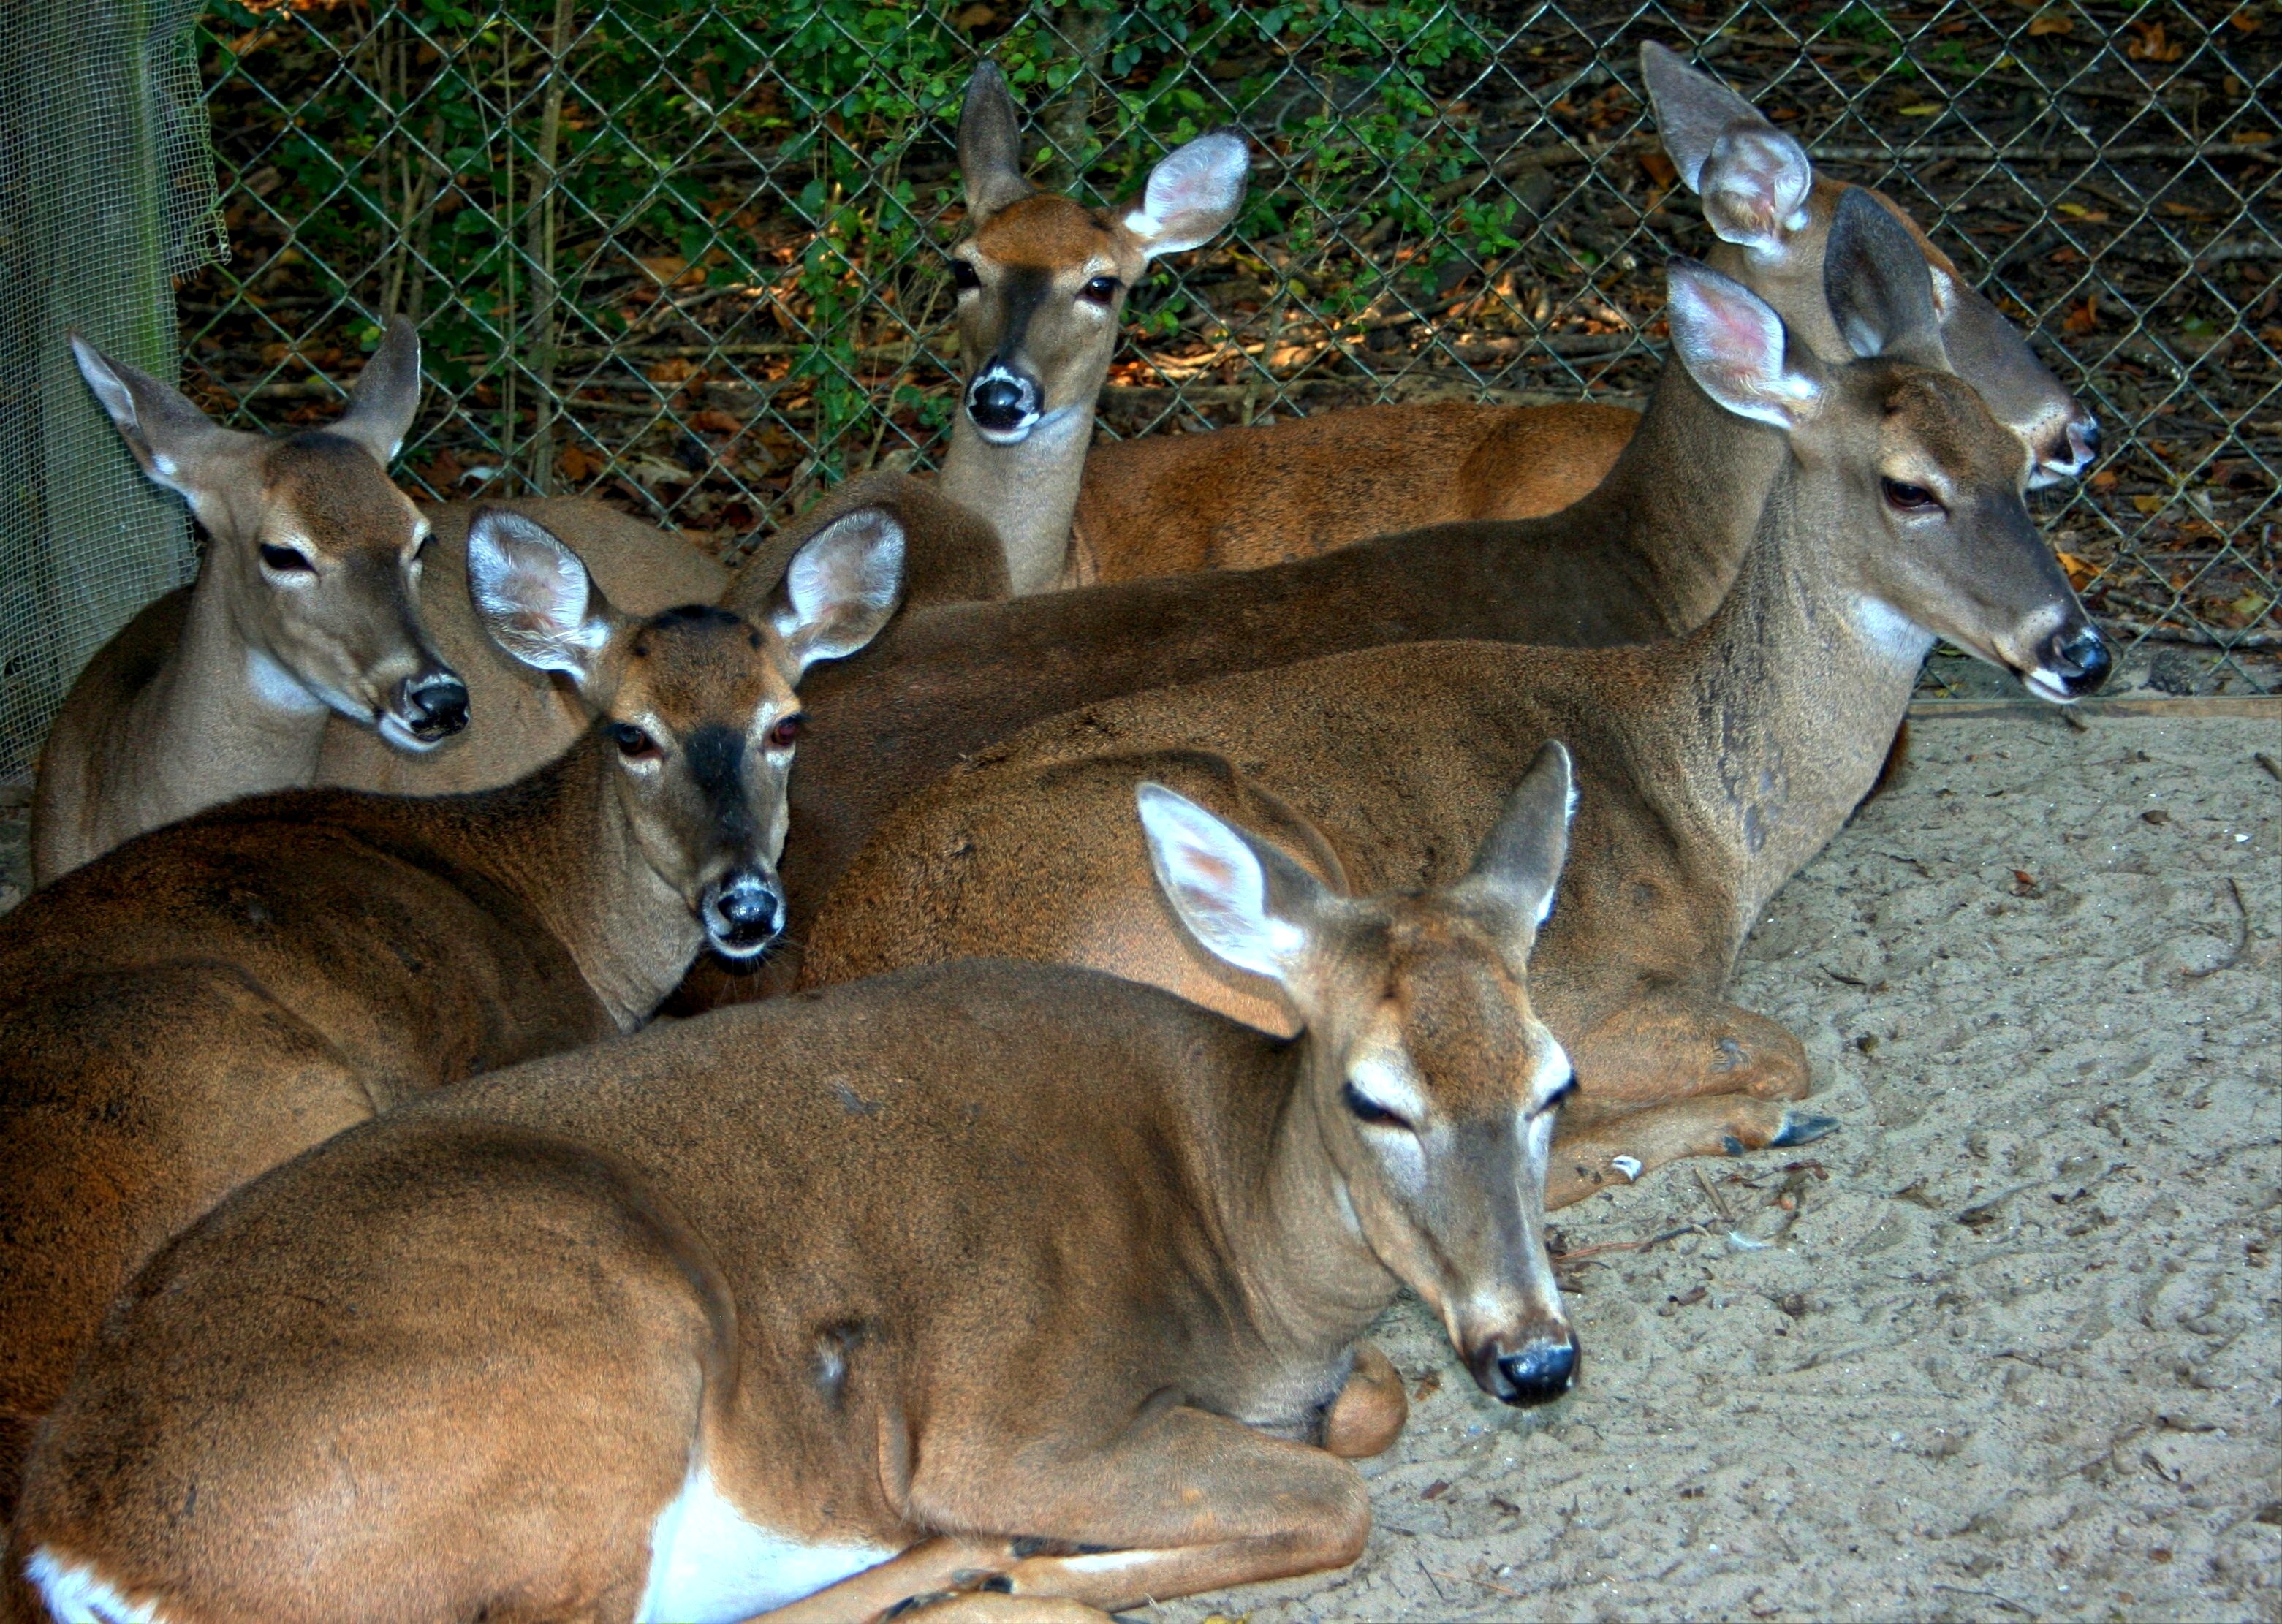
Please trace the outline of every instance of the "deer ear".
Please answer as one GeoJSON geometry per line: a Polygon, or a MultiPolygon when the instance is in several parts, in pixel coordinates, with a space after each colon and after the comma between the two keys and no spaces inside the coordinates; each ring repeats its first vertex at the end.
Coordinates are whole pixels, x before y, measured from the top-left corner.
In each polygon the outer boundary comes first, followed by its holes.
{"type": "Polygon", "coordinates": [[[1731,126],[1716,139],[1700,174],[1704,214],[1717,237],[1761,254],[1783,253],[1811,221],[1806,205],[1813,185],[1813,168],[1798,142],[1761,121],[1731,126]]]}
{"type": "Polygon", "coordinates": [[[257,442],[258,438],[219,426],[177,389],[136,368],[109,359],[74,332],[68,341],[81,373],[141,467],[154,482],[198,505],[217,462],[231,457],[257,442]]]}
{"type": "Polygon", "coordinates": [[[490,636],[510,656],[536,670],[566,673],[585,691],[594,680],[603,652],[622,621],[574,551],[537,522],[506,509],[480,508],[470,521],[467,542],[469,588],[475,612],[490,636]]]}
{"type": "Polygon", "coordinates": [[[1682,181],[1703,197],[1706,221],[1723,240],[1762,251],[1779,250],[1807,223],[1804,209],[1813,183],[1812,166],[1799,143],[1776,130],[1750,104],[1710,75],[1691,69],[1671,50],[1649,41],[1641,47],[1641,67],[1659,136],[1682,181]]]}
{"type": "Polygon", "coordinates": [[[1813,414],[1822,395],[1820,374],[1804,346],[1788,346],[1783,322],[1772,308],[1740,284],[1690,260],[1673,260],[1668,266],[1668,319],[1674,353],[1696,384],[1725,409],[1791,431],[1813,414]]]}
{"type": "Polygon", "coordinates": [[[1825,293],[1840,331],[1857,357],[1882,356],[1946,369],[1947,360],[1937,315],[1931,271],[1922,251],[1906,226],[1863,188],[1851,187],[1841,196],[1826,248],[1825,293]]]}
{"type": "Polygon", "coordinates": [[[906,540],[899,521],[885,509],[867,506],[836,517],[801,547],[788,563],[771,608],[772,622],[800,672],[820,659],[843,657],[864,648],[887,623],[900,599],[906,540]]]}
{"type": "Polygon", "coordinates": [[[362,443],[384,470],[397,455],[416,414],[421,391],[421,347],[416,331],[407,319],[392,316],[353,388],[350,408],[330,431],[362,443]]]}
{"type": "Polygon", "coordinates": [[[1737,121],[1764,122],[1755,107],[1715,79],[1689,67],[1673,50],[1651,41],[1642,43],[1638,58],[1657,133],[1682,182],[1692,190],[1701,190],[1700,172],[1719,135],[1737,121]]]}
{"type": "Polygon", "coordinates": [[[1150,258],[1201,246],[1233,221],[1242,203],[1250,166],[1249,147],[1242,136],[1223,129],[1201,136],[1170,152],[1152,170],[1140,204],[1127,214],[1122,223],[1150,258]]]}
{"type": "Polygon", "coordinates": [[[1285,855],[1168,788],[1145,781],[1137,790],[1137,807],[1156,877],[1174,910],[1191,936],[1215,956],[1237,967],[1288,984],[1308,939],[1308,922],[1331,895],[1320,882],[1285,855]]]}
{"type": "Polygon", "coordinates": [[[1467,876],[1453,890],[1458,897],[1491,913],[1517,957],[1525,958],[1537,929],[1552,913],[1556,890],[1566,858],[1569,829],[1577,804],[1572,759],[1564,745],[1548,741],[1512,793],[1475,856],[1467,876]]]}
{"type": "Polygon", "coordinates": [[[958,141],[959,159],[965,187],[970,231],[1033,190],[1022,174],[1019,111],[1001,70],[987,60],[977,65],[964,100],[958,141]]]}

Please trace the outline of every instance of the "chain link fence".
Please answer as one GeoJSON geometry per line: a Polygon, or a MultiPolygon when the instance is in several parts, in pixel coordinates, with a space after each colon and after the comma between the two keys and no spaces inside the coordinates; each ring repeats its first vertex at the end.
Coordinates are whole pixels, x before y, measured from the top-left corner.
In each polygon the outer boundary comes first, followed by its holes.
{"type": "Polygon", "coordinates": [[[2038,499],[2071,576],[2136,657],[2130,679],[2169,693],[2275,692],[2282,663],[2274,534],[2282,450],[2282,229],[2276,221],[2282,15],[2263,5],[2001,0],[1525,3],[1332,0],[898,4],[894,0],[216,0],[198,40],[230,258],[177,284],[188,385],[217,414],[275,428],[324,418],[390,312],[420,322],[432,392],[405,455],[407,483],[437,495],[580,492],[631,509],[733,557],[834,481],[891,457],[926,467],[945,442],[956,359],[943,247],[960,229],[951,134],[972,62],[997,59],[1028,107],[1035,175],[1098,201],[1127,194],[1161,151],[1206,127],[1235,125],[1255,143],[1252,192],[1236,229],[1137,288],[1101,417],[1115,435],[1180,431],[1391,399],[1642,400],[1660,354],[1663,259],[1710,242],[1645,119],[1634,53],[1644,38],[1689,50],[1803,141],[1828,174],[1882,187],[1913,213],[2104,420],[2107,451],[2085,484],[2038,499]]]}

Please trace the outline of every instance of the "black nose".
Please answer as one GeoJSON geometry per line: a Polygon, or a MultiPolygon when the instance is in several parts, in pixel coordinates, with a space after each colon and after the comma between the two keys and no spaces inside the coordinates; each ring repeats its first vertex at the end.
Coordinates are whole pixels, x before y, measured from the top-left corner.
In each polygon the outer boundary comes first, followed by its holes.
{"type": "Polygon", "coordinates": [[[2056,632],[2042,649],[2042,663],[2045,671],[2055,679],[2070,697],[2092,693],[2104,683],[2112,667],[2112,658],[2101,633],[2087,623],[2071,631],[2056,632]]]}
{"type": "Polygon", "coordinates": [[[400,703],[405,725],[415,737],[424,741],[439,740],[463,730],[469,720],[469,695],[464,684],[456,677],[430,678],[417,683],[408,678],[400,693],[400,703]]]}
{"type": "Polygon", "coordinates": [[[1010,432],[1021,427],[1026,418],[1034,413],[1037,390],[1029,380],[1003,369],[994,369],[977,379],[967,393],[967,413],[979,427],[997,432],[1010,432]]]}
{"type": "Polygon", "coordinates": [[[761,951],[780,934],[786,918],[782,893],[772,879],[749,873],[729,876],[717,887],[704,909],[709,935],[717,948],[733,956],[745,956],[761,951]]]}
{"type": "Polygon", "coordinates": [[[1501,1344],[1492,1343],[1477,1355],[1473,1362],[1477,1383],[1499,1401],[1517,1407],[1537,1406],[1562,1396],[1572,1387],[1580,1360],[1580,1348],[1572,1332],[1559,1338],[1543,1337],[1532,1340],[1517,1352],[1504,1352],[1501,1344]]]}

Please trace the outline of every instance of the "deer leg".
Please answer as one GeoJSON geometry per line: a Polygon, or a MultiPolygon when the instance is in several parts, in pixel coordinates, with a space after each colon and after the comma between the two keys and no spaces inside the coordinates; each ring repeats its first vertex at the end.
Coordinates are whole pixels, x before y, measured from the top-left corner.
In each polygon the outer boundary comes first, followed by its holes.
{"type": "Polygon", "coordinates": [[[1360,1340],[1354,1348],[1354,1365],[1345,1385],[1324,1410],[1321,1447],[1328,1453],[1344,1458],[1362,1458],[1378,1455],[1394,1444],[1407,1422],[1408,1398],[1401,1375],[1375,1344],[1360,1340]]]}
{"type": "Polygon", "coordinates": [[[893,1616],[896,1624],[1110,1624],[1111,1615],[1085,1604],[1052,1597],[1021,1597],[986,1589],[958,1592],[937,1599],[923,1600],[893,1616]]]}
{"type": "Polygon", "coordinates": [[[906,1617],[914,1610],[904,1605],[915,1600],[957,1593],[1003,1573],[1017,1561],[1015,1542],[1004,1537],[963,1537],[945,1535],[923,1540],[894,1557],[815,1593],[758,1616],[768,1624],[866,1624],[891,1614],[906,1617]]]}
{"type": "Polygon", "coordinates": [[[1812,1084],[1812,1072],[1802,1045],[1789,1030],[1765,1016],[1718,1001],[1664,993],[1630,1002],[1595,1024],[1571,1049],[1579,1081],[1578,1107],[1637,1106],[1707,1095],[1741,1094],[1766,1100],[1803,1098],[1812,1084]]]}
{"type": "MultiPolygon", "coordinates": [[[[1353,1466],[1314,1447],[1269,1436],[1231,1419],[1181,1405],[1152,1405],[1117,1435],[1075,1443],[1059,1462],[1042,1458],[1036,1448],[978,1462],[965,1449],[940,1450],[931,1474],[962,1503],[961,1521],[987,1507],[1001,1526],[1023,1527],[1077,1554],[1036,1554],[1016,1562],[1004,1576],[1008,1595],[1059,1598],[1114,1612],[1142,1603],[1343,1566],[1361,1555],[1370,1520],[1367,1490],[1353,1466]]],[[[913,1508],[938,1496],[914,1482],[913,1508]]]]}
{"type": "Polygon", "coordinates": [[[1547,1206],[1551,1209],[1576,1202],[1601,1189],[1626,1185],[1647,1171],[1685,1156],[1739,1155],[1751,1150],[1794,1146],[1820,1138],[1838,1125],[1835,1118],[1809,1114],[1777,1102],[1733,1096],[1716,1096],[1647,1107],[1628,1114],[1608,1114],[1556,1136],[1548,1171],[1547,1206]]]}

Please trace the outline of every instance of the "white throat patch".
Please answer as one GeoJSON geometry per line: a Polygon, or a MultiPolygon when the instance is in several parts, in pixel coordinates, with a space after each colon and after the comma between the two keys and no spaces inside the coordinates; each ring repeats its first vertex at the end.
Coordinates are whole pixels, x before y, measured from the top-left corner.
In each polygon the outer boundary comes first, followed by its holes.
{"type": "Polygon", "coordinates": [[[249,649],[246,657],[246,677],[250,688],[262,703],[290,714],[305,715],[324,711],[329,708],[325,699],[311,689],[266,650],[249,649]]]}
{"type": "Polygon", "coordinates": [[[66,1562],[56,1557],[47,1547],[41,1547],[26,1563],[25,1576],[39,1593],[48,1611],[58,1624],[167,1624],[154,1603],[130,1604],[115,1588],[97,1575],[91,1564],[66,1562]]]}

